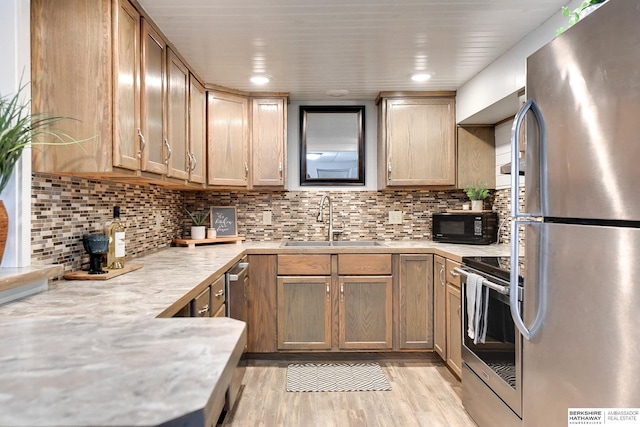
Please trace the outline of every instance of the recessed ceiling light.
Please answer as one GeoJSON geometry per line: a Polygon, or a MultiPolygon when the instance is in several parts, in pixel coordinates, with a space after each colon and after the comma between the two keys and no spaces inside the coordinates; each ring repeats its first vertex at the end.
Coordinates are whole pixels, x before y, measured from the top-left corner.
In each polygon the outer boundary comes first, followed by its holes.
{"type": "Polygon", "coordinates": [[[255,75],[257,76],[252,76],[250,79],[251,82],[258,85],[262,85],[266,84],[270,82],[270,77],[266,75],[255,75]]]}
{"type": "Polygon", "coordinates": [[[430,79],[431,77],[431,75],[426,73],[416,73],[411,76],[411,79],[416,82],[424,82],[430,79]]]}
{"type": "Polygon", "coordinates": [[[325,91],[326,95],[334,97],[340,97],[348,95],[349,91],[345,89],[332,89],[325,91]]]}

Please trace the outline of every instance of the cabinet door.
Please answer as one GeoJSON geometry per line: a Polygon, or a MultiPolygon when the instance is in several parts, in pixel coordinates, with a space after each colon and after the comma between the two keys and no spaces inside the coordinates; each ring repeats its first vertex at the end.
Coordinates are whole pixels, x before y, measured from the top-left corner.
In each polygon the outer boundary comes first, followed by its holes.
{"type": "Polygon", "coordinates": [[[141,84],[141,96],[142,110],[141,119],[142,135],[141,150],[142,170],[159,174],[166,174],[168,160],[165,153],[165,139],[164,116],[166,68],[166,43],[143,17],[142,22],[142,61],[141,84]]]}
{"type": "Polygon", "coordinates": [[[455,184],[455,122],[453,98],[429,98],[425,99],[387,99],[385,124],[386,126],[387,186],[421,186],[438,185],[446,186],[455,184]]]}
{"type": "Polygon", "coordinates": [[[140,41],[140,15],[128,0],[120,0],[114,16],[115,37],[114,44],[114,120],[113,135],[114,139],[113,154],[113,166],[136,170],[140,168],[140,97],[140,60],[141,56],[140,41]]]}
{"type": "Polygon", "coordinates": [[[434,256],[434,273],[433,277],[434,287],[434,348],[443,360],[447,361],[446,346],[446,329],[447,325],[446,320],[446,301],[447,291],[445,275],[445,258],[438,256],[434,256]]]}
{"type": "Polygon", "coordinates": [[[252,165],[251,170],[252,186],[257,187],[263,186],[272,187],[284,187],[285,183],[286,157],[286,106],[284,98],[255,98],[252,99],[251,144],[252,165]]]}
{"type": "Polygon", "coordinates": [[[357,277],[345,276],[340,276],[339,281],[340,291],[339,300],[339,345],[341,349],[392,349],[392,278],[388,276],[361,276],[357,277]]]}
{"type": "MultiPolygon", "coordinates": [[[[112,105],[113,89],[111,32],[111,0],[75,2],[66,1],[34,0],[20,4],[31,8],[31,110],[34,114],[41,113],[52,116],[72,117],[78,120],[65,120],[55,123],[55,129],[77,139],[89,139],[81,144],[59,145],[41,145],[32,150],[33,172],[54,172],[93,173],[112,172],[112,146],[113,116],[112,105]]],[[[28,23],[26,28],[19,28],[29,37],[28,23]]],[[[23,76],[23,83],[29,80],[28,74],[23,76]]],[[[3,74],[3,81],[9,78],[3,74]]]]}
{"type": "Polygon", "coordinates": [[[202,184],[206,183],[206,166],[205,162],[206,154],[206,133],[205,129],[206,123],[206,93],[203,85],[191,75],[190,80],[189,103],[189,151],[188,155],[190,159],[189,181],[202,184]]]}
{"type": "Polygon", "coordinates": [[[294,349],[298,350],[331,349],[331,277],[311,277],[278,277],[277,282],[278,287],[277,296],[277,325],[278,349],[294,349]]]}
{"type": "Polygon", "coordinates": [[[400,316],[399,332],[401,349],[422,349],[433,348],[433,255],[400,255],[400,273],[399,282],[400,316]]]}
{"type": "Polygon", "coordinates": [[[190,159],[187,154],[188,135],[187,133],[188,111],[189,75],[189,71],[179,58],[168,48],[167,77],[167,135],[165,148],[167,151],[168,168],[167,175],[179,179],[188,179],[190,167],[190,159]]]}
{"type": "Polygon", "coordinates": [[[248,100],[244,97],[230,94],[215,92],[208,92],[208,111],[207,126],[208,142],[207,147],[208,185],[247,187],[249,167],[248,162],[248,100]]]}
{"type": "Polygon", "coordinates": [[[447,288],[447,334],[448,338],[447,343],[447,363],[454,373],[461,377],[462,369],[462,336],[461,313],[461,294],[460,289],[448,283],[447,288]]]}
{"type": "Polygon", "coordinates": [[[485,184],[490,188],[495,188],[496,167],[495,138],[495,128],[492,126],[475,126],[473,127],[458,127],[457,132],[457,188],[463,189],[472,185],[485,184]]]}
{"type": "Polygon", "coordinates": [[[277,286],[276,279],[276,255],[248,255],[248,260],[251,270],[250,279],[245,288],[247,296],[247,353],[269,353],[276,352],[277,348],[276,337],[277,333],[276,312],[277,314],[276,299],[277,286]]]}

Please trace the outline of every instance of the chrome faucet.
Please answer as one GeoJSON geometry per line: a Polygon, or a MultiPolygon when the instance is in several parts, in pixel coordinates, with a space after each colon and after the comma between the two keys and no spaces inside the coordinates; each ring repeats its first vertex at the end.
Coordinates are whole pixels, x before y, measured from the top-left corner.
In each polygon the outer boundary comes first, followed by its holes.
{"type": "Polygon", "coordinates": [[[317,219],[318,223],[323,221],[323,211],[325,200],[329,200],[329,222],[328,239],[331,243],[334,239],[334,234],[339,234],[343,232],[343,229],[335,229],[333,225],[333,208],[332,201],[329,195],[327,194],[322,196],[319,207],[319,211],[317,219]]]}

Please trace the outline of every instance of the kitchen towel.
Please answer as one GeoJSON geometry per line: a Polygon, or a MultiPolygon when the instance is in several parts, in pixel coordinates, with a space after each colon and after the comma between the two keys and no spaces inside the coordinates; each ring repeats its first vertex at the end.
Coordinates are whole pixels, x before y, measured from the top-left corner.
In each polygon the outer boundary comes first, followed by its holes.
{"type": "Polygon", "coordinates": [[[482,285],[484,279],[479,275],[472,273],[468,273],[466,280],[466,303],[468,324],[467,327],[467,334],[474,342],[474,344],[485,342],[487,325],[487,321],[486,314],[488,306],[488,289],[482,285]]]}

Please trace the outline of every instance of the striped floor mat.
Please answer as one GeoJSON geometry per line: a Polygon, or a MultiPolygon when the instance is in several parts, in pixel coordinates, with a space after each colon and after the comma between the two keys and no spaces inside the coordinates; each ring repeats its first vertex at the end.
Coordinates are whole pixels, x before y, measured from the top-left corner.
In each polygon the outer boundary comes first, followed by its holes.
{"type": "Polygon", "coordinates": [[[289,364],[287,370],[287,392],[333,392],[356,391],[387,391],[392,389],[379,364],[375,363],[337,364],[313,364],[307,363],[305,364],[289,364]]]}

